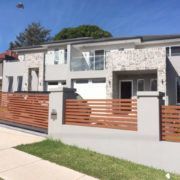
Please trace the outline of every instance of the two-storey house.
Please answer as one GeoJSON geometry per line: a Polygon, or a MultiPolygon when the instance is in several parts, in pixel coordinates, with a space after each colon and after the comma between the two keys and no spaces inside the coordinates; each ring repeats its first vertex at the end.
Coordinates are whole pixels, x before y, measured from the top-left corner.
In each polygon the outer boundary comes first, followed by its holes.
{"type": "Polygon", "coordinates": [[[49,91],[60,86],[71,87],[76,88],[78,93],[85,99],[116,98],[135,98],[138,91],[159,91],[164,93],[164,99],[167,104],[180,104],[180,80],[179,76],[180,72],[180,35],[162,35],[160,36],[139,36],[133,37],[111,38],[98,39],[86,38],[81,38],[51,42],[50,42],[37,46],[21,48],[14,50],[18,55],[18,59],[14,61],[4,61],[3,86],[3,91],[49,91]],[[13,84],[9,82],[13,77],[13,84]]]}

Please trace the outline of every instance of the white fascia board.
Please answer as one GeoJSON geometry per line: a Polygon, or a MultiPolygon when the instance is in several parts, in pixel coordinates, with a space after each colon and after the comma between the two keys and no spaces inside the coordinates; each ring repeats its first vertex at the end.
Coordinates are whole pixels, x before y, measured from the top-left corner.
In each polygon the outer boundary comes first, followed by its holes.
{"type": "Polygon", "coordinates": [[[37,52],[38,50],[38,52],[45,51],[48,49],[46,48],[42,47],[44,48],[33,48],[21,49],[13,50],[14,52],[19,53],[33,52],[37,52]]]}
{"type": "Polygon", "coordinates": [[[85,43],[79,44],[73,44],[74,47],[82,48],[83,47],[88,47],[99,46],[114,45],[133,44],[140,44],[141,42],[141,40],[139,39],[133,39],[129,40],[120,40],[114,41],[116,40],[112,41],[97,42],[86,43],[84,44],[85,43]]]}
{"type": "Polygon", "coordinates": [[[157,40],[145,42],[143,42],[140,44],[138,45],[141,46],[151,46],[149,45],[154,46],[152,45],[157,46],[169,46],[173,45],[180,44],[180,38],[176,39],[172,39],[162,40],[157,40]]]}

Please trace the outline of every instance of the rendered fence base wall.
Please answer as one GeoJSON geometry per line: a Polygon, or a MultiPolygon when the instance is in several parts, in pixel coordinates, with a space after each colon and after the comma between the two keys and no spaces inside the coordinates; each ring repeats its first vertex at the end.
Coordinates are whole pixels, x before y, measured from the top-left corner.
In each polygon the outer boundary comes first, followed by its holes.
{"type": "Polygon", "coordinates": [[[180,144],[171,142],[159,141],[160,142],[154,141],[148,137],[143,137],[136,132],[120,130],[109,129],[89,127],[85,127],[66,125],[62,125],[59,129],[59,134],[54,134],[53,139],[58,139],[68,144],[73,145],[84,148],[87,148],[94,151],[124,159],[150,166],[168,171],[175,172],[180,174],[180,154],[179,152],[180,148],[180,144]]]}
{"type": "Polygon", "coordinates": [[[59,92],[50,94],[50,106],[49,113],[50,111],[49,122],[49,137],[54,139],[58,139],[68,144],[75,145],[82,148],[87,148],[94,151],[124,159],[132,161],[138,163],[150,166],[168,171],[175,172],[180,174],[180,143],[167,142],[159,140],[160,136],[159,135],[159,104],[160,100],[159,97],[159,93],[146,93],[144,94],[140,93],[138,99],[138,131],[119,130],[103,128],[68,125],[63,125],[64,104],[64,100],[68,98],[72,98],[72,92],[68,94],[66,89],[59,92]],[[57,117],[54,121],[52,118],[52,109],[56,110],[56,109],[60,108],[57,111],[57,117]],[[60,103],[60,98],[62,100],[60,105],[59,101],[60,103]],[[157,110],[153,110],[154,107],[157,110]]]}

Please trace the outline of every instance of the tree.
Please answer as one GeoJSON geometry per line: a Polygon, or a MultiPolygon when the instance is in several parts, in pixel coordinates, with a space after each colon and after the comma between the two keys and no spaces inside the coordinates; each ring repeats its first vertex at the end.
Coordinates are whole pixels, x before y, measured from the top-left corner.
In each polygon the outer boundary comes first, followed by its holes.
{"type": "Polygon", "coordinates": [[[92,37],[96,39],[106,37],[112,37],[112,34],[110,32],[106,31],[95,25],[81,25],[81,26],[69,28],[65,28],[61,30],[58,34],[55,35],[54,40],[59,40],[75,38],[82,37],[92,37]]]}
{"type": "Polygon", "coordinates": [[[35,23],[33,22],[32,24],[28,25],[26,29],[17,36],[16,35],[16,40],[14,42],[10,42],[9,47],[9,49],[13,49],[19,47],[23,47],[27,46],[38,45],[49,40],[50,40],[50,30],[45,28],[39,23],[35,23]]]}

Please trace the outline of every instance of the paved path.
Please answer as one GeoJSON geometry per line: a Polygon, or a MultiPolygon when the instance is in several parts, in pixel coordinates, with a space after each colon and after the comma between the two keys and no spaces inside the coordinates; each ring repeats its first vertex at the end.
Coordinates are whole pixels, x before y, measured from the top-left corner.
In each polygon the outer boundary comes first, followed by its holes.
{"type": "Polygon", "coordinates": [[[11,129],[3,128],[5,127],[0,127],[0,177],[1,177],[6,180],[94,180],[96,179],[86,175],[62,166],[60,166],[32,155],[22,152],[13,148],[14,147],[21,144],[25,144],[42,141],[46,138],[36,135],[11,129]]]}

